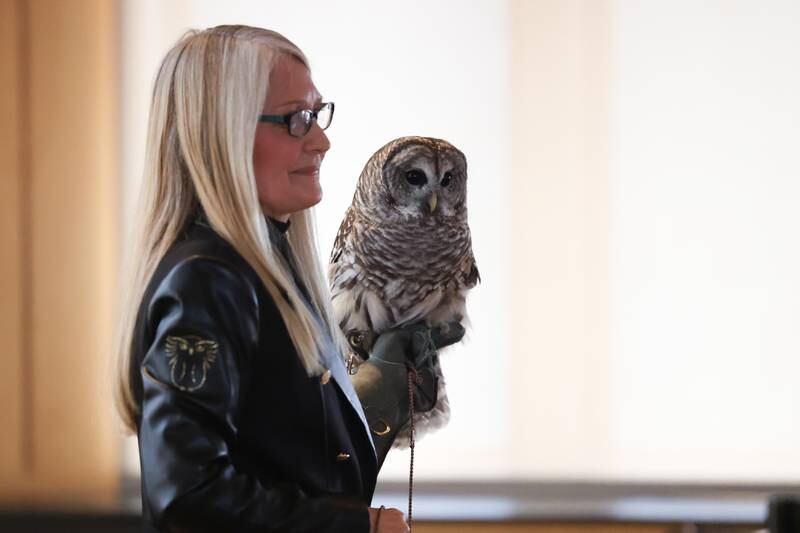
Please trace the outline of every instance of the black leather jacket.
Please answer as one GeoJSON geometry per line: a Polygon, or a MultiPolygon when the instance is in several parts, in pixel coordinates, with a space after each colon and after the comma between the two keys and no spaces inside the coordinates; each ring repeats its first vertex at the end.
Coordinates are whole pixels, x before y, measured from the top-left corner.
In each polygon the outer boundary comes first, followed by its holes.
{"type": "MultiPolygon", "coordinates": [[[[368,508],[376,484],[377,468],[375,452],[362,409],[337,349],[332,348],[322,357],[329,372],[320,377],[309,377],[301,364],[278,310],[252,268],[199,217],[188,225],[183,238],[176,243],[159,264],[143,298],[134,335],[131,377],[141,410],[138,431],[142,479],[143,518],[159,531],[312,532],[369,532],[368,508]]],[[[269,221],[278,247],[288,254],[285,239],[286,226],[269,221]]]]}

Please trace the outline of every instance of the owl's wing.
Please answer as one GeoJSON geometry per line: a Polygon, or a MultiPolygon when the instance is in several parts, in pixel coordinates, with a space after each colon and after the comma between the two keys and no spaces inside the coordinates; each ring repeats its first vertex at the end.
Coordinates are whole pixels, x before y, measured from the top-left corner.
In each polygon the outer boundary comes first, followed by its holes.
{"type": "MultiPolygon", "coordinates": [[[[358,222],[357,216],[351,205],[347,211],[338,231],[332,251],[328,268],[328,275],[332,298],[336,299],[341,293],[353,290],[357,283],[363,282],[363,271],[358,267],[353,248],[353,240],[358,222]]],[[[337,320],[341,320],[341,316],[337,316],[337,320]]]]}
{"type": "Polygon", "coordinates": [[[353,225],[355,218],[355,213],[352,208],[348,208],[340,225],[333,247],[330,259],[331,264],[338,262],[346,246],[347,239],[352,230],[353,225]]]}
{"type": "Polygon", "coordinates": [[[481,280],[479,272],[474,256],[470,252],[470,257],[468,261],[464,272],[465,276],[464,278],[466,287],[471,288],[477,285],[481,280]]]}
{"type": "Polygon", "coordinates": [[[334,246],[328,270],[331,292],[332,304],[335,320],[349,341],[352,334],[363,340],[362,346],[370,346],[376,334],[390,326],[392,318],[386,302],[374,281],[369,279],[369,272],[359,260],[353,240],[365,238],[365,227],[358,225],[364,223],[351,207],[347,212],[340,226],[334,246]]]}
{"type": "Polygon", "coordinates": [[[456,271],[454,273],[454,279],[459,289],[470,289],[476,286],[481,280],[472,247],[472,241],[469,228],[466,226],[464,236],[461,240],[462,251],[457,263],[456,271]]]}

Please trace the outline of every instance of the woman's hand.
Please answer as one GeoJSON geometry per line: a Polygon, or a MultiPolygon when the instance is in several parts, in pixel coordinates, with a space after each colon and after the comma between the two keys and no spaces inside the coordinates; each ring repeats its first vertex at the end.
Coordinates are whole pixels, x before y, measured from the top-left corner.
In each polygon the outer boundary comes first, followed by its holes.
{"type": "Polygon", "coordinates": [[[409,528],[403,514],[400,510],[393,508],[385,508],[369,508],[370,526],[370,533],[407,533],[409,528]]]}
{"type": "Polygon", "coordinates": [[[437,374],[438,358],[437,350],[461,340],[465,331],[459,323],[453,322],[430,329],[423,321],[383,332],[375,341],[366,360],[359,366],[356,374],[351,376],[351,381],[363,407],[373,438],[380,468],[398,433],[410,421],[409,392],[409,370],[415,370],[417,382],[413,389],[415,410],[419,412],[428,412],[437,404],[438,378],[437,374]]]}

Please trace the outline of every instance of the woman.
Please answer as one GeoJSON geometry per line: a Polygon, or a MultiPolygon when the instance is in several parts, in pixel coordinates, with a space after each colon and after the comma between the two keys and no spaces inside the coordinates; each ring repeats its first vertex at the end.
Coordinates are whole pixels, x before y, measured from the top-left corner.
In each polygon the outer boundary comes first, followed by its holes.
{"type": "MultiPolygon", "coordinates": [[[[407,398],[406,365],[415,366],[424,379],[432,351],[429,332],[417,326],[383,334],[370,353],[370,386],[358,382],[360,401],[342,363],[344,344],[332,316],[329,296],[316,250],[310,207],[321,201],[320,165],[331,144],[323,131],[331,122],[334,106],[324,102],[312,81],[306,59],[297,47],[274,31],[239,26],[224,26],[185,35],[166,55],[156,79],[151,109],[143,201],[130,292],[120,335],[120,407],[126,426],[138,435],[142,478],[143,516],[160,531],[225,531],[392,532],[408,530],[401,511],[369,508],[382,455],[377,457],[364,407],[383,423],[402,424],[408,420],[407,398]]],[[[430,380],[423,379],[415,394],[421,411],[430,407],[430,380]]],[[[439,345],[456,341],[456,334],[439,345]]]]}

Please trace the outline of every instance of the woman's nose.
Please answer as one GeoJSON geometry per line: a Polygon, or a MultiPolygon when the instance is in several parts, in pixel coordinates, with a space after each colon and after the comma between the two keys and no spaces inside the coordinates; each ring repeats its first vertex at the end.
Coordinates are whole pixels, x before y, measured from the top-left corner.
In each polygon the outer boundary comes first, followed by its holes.
{"type": "Polygon", "coordinates": [[[323,154],[329,150],[330,146],[330,142],[326,134],[315,121],[306,136],[307,138],[306,149],[313,152],[319,152],[323,154]]]}

